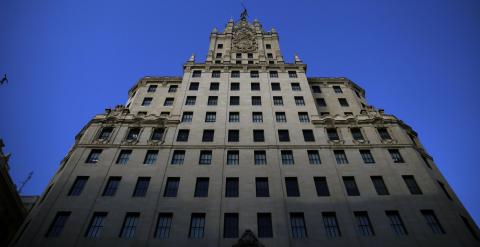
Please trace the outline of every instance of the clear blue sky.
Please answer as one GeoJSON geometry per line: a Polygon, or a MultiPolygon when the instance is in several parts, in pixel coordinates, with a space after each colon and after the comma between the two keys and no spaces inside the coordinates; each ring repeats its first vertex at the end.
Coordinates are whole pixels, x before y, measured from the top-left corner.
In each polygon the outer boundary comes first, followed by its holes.
{"type": "MultiPolygon", "coordinates": [[[[7,151],[13,153],[10,162],[12,178],[18,184],[33,170],[34,176],[24,189],[23,194],[40,194],[54,174],[61,160],[74,142],[74,137],[95,114],[102,113],[105,108],[124,103],[127,98],[127,90],[141,77],[147,75],[182,75],[182,65],[193,52],[204,60],[208,45],[209,34],[213,27],[223,28],[230,17],[237,17],[241,11],[239,1],[175,1],[171,0],[131,1],[104,1],[92,0],[80,1],[52,0],[38,1],[0,0],[0,76],[7,72],[11,82],[0,87],[0,135],[5,141],[7,151]]],[[[480,89],[480,1],[472,0],[318,1],[261,1],[245,0],[251,18],[258,18],[266,29],[276,28],[281,38],[281,46],[285,59],[291,63],[296,52],[308,66],[308,76],[346,76],[366,89],[368,102],[397,116],[413,127],[445,176],[474,218],[480,223],[480,178],[480,132],[480,89]]]]}

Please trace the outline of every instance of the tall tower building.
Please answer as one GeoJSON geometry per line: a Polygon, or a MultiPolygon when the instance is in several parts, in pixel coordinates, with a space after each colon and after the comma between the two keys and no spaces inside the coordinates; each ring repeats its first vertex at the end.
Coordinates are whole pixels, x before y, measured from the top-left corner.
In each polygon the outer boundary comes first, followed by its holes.
{"type": "Polygon", "coordinates": [[[183,76],[143,77],[129,90],[127,103],[95,116],[78,134],[72,147],[39,202],[28,217],[12,246],[264,246],[269,247],[308,246],[479,246],[479,230],[417,138],[417,133],[403,121],[368,104],[363,89],[347,78],[307,77],[306,66],[296,54],[293,63],[286,63],[282,55],[276,30],[265,31],[259,21],[249,22],[244,13],[238,21],[230,20],[223,31],[213,29],[205,62],[197,62],[194,55],[183,65],[183,76]]]}

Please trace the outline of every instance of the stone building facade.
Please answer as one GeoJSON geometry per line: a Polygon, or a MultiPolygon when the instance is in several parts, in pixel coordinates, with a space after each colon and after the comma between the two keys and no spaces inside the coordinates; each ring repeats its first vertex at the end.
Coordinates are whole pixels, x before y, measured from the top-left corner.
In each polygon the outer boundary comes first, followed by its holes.
{"type": "Polygon", "coordinates": [[[9,174],[9,167],[8,162],[10,155],[4,153],[3,150],[4,144],[2,139],[0,139],[0,246],[7,246],[14,236],[21,225],[27,214],[27,211],[24,207],[15,185],[9,174]]]}
{"type": "Polygon", "coordinates": [[[24,225],[13,246],[318,246],[479,246],[478,228],[420,143],[414,130],[398,118],[368,104],[363,89],[347,78],[306,77],[307,66],[296,55],[293,63],[286,63],[282,57],[277,30],[265,31],[257,20],[250,22],[244,16],[237,21],[230,20],[223,31],[212,30],[208,53],[205,62],[196,62],[194,55],[184,64],[182,77],[143,77],[130,89],[127,103],[95,116],[77,135],[75,143],[24,225]]]}

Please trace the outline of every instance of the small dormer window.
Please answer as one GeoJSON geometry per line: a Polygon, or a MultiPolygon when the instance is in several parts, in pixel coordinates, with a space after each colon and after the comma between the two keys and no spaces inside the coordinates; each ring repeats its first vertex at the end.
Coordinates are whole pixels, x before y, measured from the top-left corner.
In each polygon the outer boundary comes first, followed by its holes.
{"type": "Polygon", "coordinates": [[[249,59],[252,59],[253,58],[253,54],[252,53],[248,53],[247,55],[249,59]]]}
{"type": "Polygon", "coordinates": [[[222,53],[216,53],[216,58],[222,58],[222,53]]]}
{"type": "Polygon", "coordinates": [[[240,53],[236,53],[236,58],[242,58],[242,54],[240,53]]]}
{"type": "Polygon", "coordinates": [[[212,71],[212,78],[219,78],[221,73],[220,71],[212,71]]]}
{"type": "Polygon", "coordinates": [[[266,49],[271,49],[271,44],[266,44],[266,49]]]}
{"type": "Polygon", "coordinates": [[[267,58],[272,59],[273,59],[273,54],[271,53],[267,53],[267,58]]]}
{"type": "Polygon", "coordinates": [[[223,48],[223,44],[217,44],[217,49],[222,49],[223,48]]]}
{"type": "Polygon", "coordinates": [[[201,72],[202,74],[201,70],[194,70],[192,76],[193,77],[201,77],[201,72]]]}

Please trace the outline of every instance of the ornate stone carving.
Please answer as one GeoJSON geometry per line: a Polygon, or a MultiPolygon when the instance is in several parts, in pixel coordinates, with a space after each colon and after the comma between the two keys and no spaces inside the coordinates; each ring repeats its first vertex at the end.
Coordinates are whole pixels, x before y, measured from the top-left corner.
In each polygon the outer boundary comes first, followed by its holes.
{"type": "Polygon", "coordinates": [[[255,37],[254,27],[249,24],[247,20],[241,20],[240,22],[235,25],[233,34],[232,43],[233,51],[238,52],[252,52],[257,50],[257,43],[255,37]]]}
{"type": "Polygon", "coordinates": [[[262,244],[261,244],[257,238],[251,230],[247,229],[242,235],[241,237],[236,244],[235,244],[231,247],[266,247],[262,244]]]}

